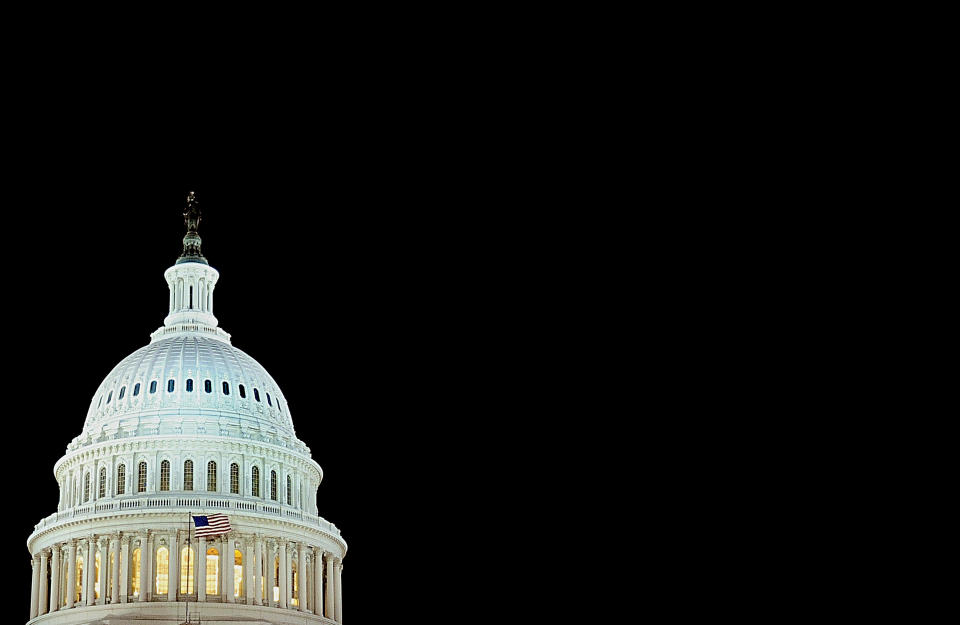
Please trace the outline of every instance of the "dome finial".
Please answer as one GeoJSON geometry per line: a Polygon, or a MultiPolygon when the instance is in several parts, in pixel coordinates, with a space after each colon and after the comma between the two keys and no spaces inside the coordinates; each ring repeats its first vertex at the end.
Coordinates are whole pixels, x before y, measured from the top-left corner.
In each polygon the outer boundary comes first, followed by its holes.
{"type": "Polygon", "coordinates": [[[197,233],[197,229],[201,219],[201,211],[194,191],[190,191],[187,196],[186,203],[183,211],[184,221],[187,229],[187,233],[183,239],[183,252],[176,262],[178,263],[187,262],[198,262],[207,264],[206,259],[202,255],[200,247],[201,245],[201,239],[197,233]]]}

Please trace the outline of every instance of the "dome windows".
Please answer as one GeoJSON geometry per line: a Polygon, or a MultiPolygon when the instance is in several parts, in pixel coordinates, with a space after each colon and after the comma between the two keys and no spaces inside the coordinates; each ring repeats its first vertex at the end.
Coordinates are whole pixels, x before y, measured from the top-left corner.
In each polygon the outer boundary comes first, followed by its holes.
{"type": "Polygon", "coordinates": [[[186,382],[186,391],[192,393],[194,384],[192,379],[188,379],[186,382]]]}
{"type": "Polygon", "coordinates": [[[103,499],[106,495],[106,468],[102,466],[99,473],[98,486],[98,497],[103,499]]]}
{"type": "Polygon", "coordinates": [[[258,466],[253,466],[251,472],[252,496],[256,497],[260,497],[260,472],[258,466]]]}
{"type": "Polygon", "coordinates": [[[123,399],[125,392],[125,386],[123,386],[120,391],[119,395],[118,396],[118,401],[123,399]]]}
{"type": "Polygon", "coordinates": [[[186,460],[184,463],[184,474],[183,489],[186,491],[193,491],[193,462],[190,460],[186,460]]]}
{"type": "Polygon", "coordinates": [[[269,393],[266,393],[267,402],[270,407],[272,407],[273,404],[272,403],[271,398],[269,393]]]}
{"type": "Polygon", "coordinates": [[[230,394],[229,383],[225,380],[222,384],[222,390],[224,395],[227,396],[230,394]]]}
{"type": "Polygon", "coordinates": [[[151,382],[149,390],[150,394],[152,394],[156,393],[157,385],[157,381],[155,380],[151,382]]]}
{"type": "Polygon", "coordinates": [[[233,462],[230,467],[230,492],[233,494],[239,494],[239,465],[233,462]]]}
{"type": "Polygon", "coordinates": [[[243,384],[239,384],[238,387],[239,394],[241,398],[246,398],[245,386],[243,384]]]}
{"type": "Polygon", "coordinates": [[[204,389],[207,394],[212,393],[212,384],[211,380],[207,379],[204,383],[204,389]]]}
{"type": "Polygon", "coordinates": [[[271,470],[271,474],[270,489],[271,499],[275,501],[277,500],[277,476],[276,471],[271,470]]]}
{"type": "Polygon", "coordinates": [[[105,403],[109,404],[111,402],[112,398],[112,391],[110,391],[107,398],[107,402],[105,403]]]}
{"type": "Polygon", "coordinates": [[[134,397],[138,396],[140,391],[140,383],[136,383],[134,387],[133,394],[134,397]]]}
{"type": "Polygon", "coordinates": [[[125,492],[125,464],[119,464],[117,470],[117,485],[116,489],[117,495],[123,495],[125,492]]]}
{"type": "Polygon", "coordinates": [[[160,491],[170,491],[170,463],[167,459],[161,462],[160,471],[160,491]]]}
{"type": "Polygon", "coordinates": [[[145,461],[141,461],[138,465],[138,475],[137,492],[139,493],[146,492],[147,480],[147,464],[145,461]]]}
{"type": "Polygon", "coordinates": [[[258,389],[256,388],[254,388],[254,397],[257,402],[259,402],[261,401],[258,389]]]}
{"type": "Polygon", "coordinates": [[[217,471],[216,462],[209,460],[207,470],[207,490],[212,492],[216,492],[217,471]]]}
{"type": "Polygon", "coordinates": [[[173,393],[175,388],[175,383],[174,379],[169,379],[167,385],[167,392],[169,393],[173,393]]]}

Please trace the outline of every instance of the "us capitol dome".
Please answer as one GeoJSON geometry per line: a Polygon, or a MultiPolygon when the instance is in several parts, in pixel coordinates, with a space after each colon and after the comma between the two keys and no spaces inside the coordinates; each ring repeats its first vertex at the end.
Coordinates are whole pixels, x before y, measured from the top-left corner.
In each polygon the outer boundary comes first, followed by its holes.
{"type": "Polygon", "coordinates": [[[183,210],[187,228],[182,256],[164,273],[169,289],[168,315],[146,344],[119,362],[94,392],[81,433],[68,444],[65,455],[53,466],[60,493],[57,511],[40,521],[26,543],[32,558],[30,625],[230,623],[267,624],[342,623],[341,571],[347,546],[336,525],[318,516],[315,496],[324,474],[305,443],[297,438],[286,396],[259,362],[231,344],[231,336],[218,326],[212,302],[219,274],[201,254],[199,234],[200,208],[192,191],[183,210]]]}

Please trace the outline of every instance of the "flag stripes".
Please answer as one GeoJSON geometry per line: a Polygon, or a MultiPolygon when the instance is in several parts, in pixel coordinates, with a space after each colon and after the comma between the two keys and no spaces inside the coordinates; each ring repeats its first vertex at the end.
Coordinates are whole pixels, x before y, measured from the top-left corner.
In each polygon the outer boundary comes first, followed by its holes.
{"type": "Polygon", "coordinates": [[[197,516],[193,516],[196,537],[205,537],[229,532],[231,528],[227,515],[217,513],[208,515],[197,516]]]}

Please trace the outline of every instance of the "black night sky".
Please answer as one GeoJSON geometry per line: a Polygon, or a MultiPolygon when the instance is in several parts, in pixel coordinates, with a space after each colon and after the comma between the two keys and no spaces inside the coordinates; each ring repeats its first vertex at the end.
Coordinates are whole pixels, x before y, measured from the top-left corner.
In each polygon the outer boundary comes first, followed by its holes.
{"type": "Polygon", "coordinates": [[[9,443],[25,451],[12,484],[19,502],[7,537],[23,550],[6,571],[20,588],[13,616],[27,620],[31,571],[25,543],[36,522],[57,510],[58,491],[51,469],[80,430],[93,392],[118,361],[149,342],[149,334],[162,325],[169,299],[163,273],[180,255],[184,226],[181,211],[187,191],[195,190],[203,211],[199,232],[205,257],[220,273],[213,311],[235,345],[262,364],[285,392],[297,432],[325,473],[317,496],[320,515],[338,524],[349,546],[344,565],[344,610],[350,623],[371,624],[409,604],[405,580],[425,574],[433,591],[424,595],[423,613],[431,612],[430,604],[448,601],[444,571],[471,558],[461,530],[468,514],[459,502],[471,496],[464,472],[477,470],[471,455],[493,415],[504,405],[492,397],[515,382],[487,362],[504,339],[500,333],[511,308],[490,297],[490,272],[505,251],[483,235],[497,219],[476,172],[466,181],[458,167],[439,158],[411,163],[401,153],[367,152],[361,147],[305,148],[295,154],[261,150],[220,150],[216,156],[193,144],[151,155],[149,143],[132,152],[115,145],[108,160],[71,146],[66,154],[29,150],[12,170],[6,184],[5,311],[7,385],[18,390],[7,399],[9,443]]]}

